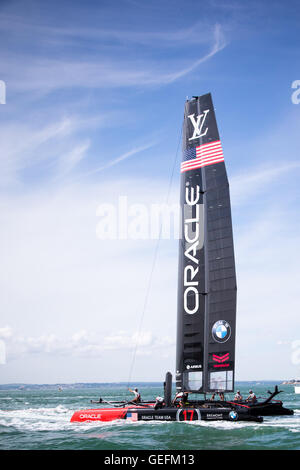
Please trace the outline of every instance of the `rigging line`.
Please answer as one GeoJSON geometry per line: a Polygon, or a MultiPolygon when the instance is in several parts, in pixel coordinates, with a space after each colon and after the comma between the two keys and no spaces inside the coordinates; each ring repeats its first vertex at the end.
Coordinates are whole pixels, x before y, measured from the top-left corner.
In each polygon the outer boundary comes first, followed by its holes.
{"type": "MultiPolygon", "coordinates": [[[[162,231],[162,221],[160,221],[159,235],[157,241],[154,252],[154,254],[151,268],[145,297],[141,316],[138,329],[137,338],[133,354],[133,357],[129,373],[128,383],[127,384],[127,389],[131,381],[133,369],[135,361],[138,346],[138,342],[141,330],[146,309],[148,302],[149,295],[151,287],[153,274],[156,262],[162,231]]],[[[178,152],[181,139],[182,135],[183,126],[182,124],[181,130],[178,141],[177,148],[173,164],[173,166],[169,182],[167,194],[166,199],[166,205],[168,204],[170,196],[174,175],[178,157],[178,152]]]]}

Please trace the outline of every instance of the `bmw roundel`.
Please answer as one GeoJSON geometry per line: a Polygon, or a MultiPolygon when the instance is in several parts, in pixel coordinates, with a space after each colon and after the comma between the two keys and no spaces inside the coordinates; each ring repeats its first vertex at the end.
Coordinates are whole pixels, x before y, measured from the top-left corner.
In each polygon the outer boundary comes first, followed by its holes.
{"type": "Polygon", "coordinates": [[[231,334],[231,329],[230,325],[227,321],[223,320],[218,320],[220,321],[215,322],[212,328],[212,335],[214,340],[219,343],[223,343],[225,342],[230,338],[231,334]]]}
{"type": "Polygon", "coordinates": [[[234,411],[232,411],[229,413],[229,417],[233,420],[237,420],[238,416],[238,413],[234,411]]]}

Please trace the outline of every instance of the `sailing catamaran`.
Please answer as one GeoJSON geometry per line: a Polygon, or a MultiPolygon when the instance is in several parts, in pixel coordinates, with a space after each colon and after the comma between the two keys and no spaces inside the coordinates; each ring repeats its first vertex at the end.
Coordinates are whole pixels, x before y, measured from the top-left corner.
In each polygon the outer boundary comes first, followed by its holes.
{"type": "Polygon", "coordinates": [[[186,100],[183,129],[183,156],[181,166],[181,212],[182,234],[179,245],[178,304],[177,321],[176,382],[176,391],[190,394],[205,395],[203,399],[172,400],[172,375],[167,373],[164,385],[164,401],[159,403],[153,401],[136,403],[124,402],[101,402],[111,407],[75,411],[70,421],[110,421],[118,419],[153,421],[221,420],[234,421],[244,420],[262,422],[262,415],[281,414],[293,414],[292,410],[285,409],[280,401],[272,400],[279,392],[277,388],[265,401],[252,403],[239,401],[226,401],[223,394],[234,391],[236,316],[236,278],[229,187],[222,148],[216,121],[211,93],[186,100]],[[220,400],[209,399],[206,394],[219,394],[220,400]]]}

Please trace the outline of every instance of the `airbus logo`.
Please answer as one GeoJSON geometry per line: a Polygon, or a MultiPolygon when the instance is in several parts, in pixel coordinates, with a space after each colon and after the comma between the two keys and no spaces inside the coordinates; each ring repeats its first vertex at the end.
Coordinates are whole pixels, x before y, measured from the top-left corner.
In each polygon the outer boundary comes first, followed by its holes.
{"type": "Polygon", "coordinates": [[[192,137],[189,138],[189,140],[193,140],[202,137],[206,135],[208,130],[208,126],[204,129],[204,125],[209,109],[206,109],[202,114],[198,115],[196,119],[195,118],[195,114],[192,114],[188,116],[192,124],[194,129],[192,137]]]}

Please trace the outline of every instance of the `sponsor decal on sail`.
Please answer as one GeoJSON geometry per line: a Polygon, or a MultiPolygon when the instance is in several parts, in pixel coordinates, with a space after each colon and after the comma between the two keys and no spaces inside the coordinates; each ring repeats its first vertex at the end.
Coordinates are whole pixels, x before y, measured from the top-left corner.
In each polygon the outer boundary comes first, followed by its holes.
{"type": "Polygon", "coordinates": [[[203,227],[200,227],[200,212],[203,205],[199,204],[200,196],[200,188],[197,184],[195,188],[186,185],[185,194],[184,229],[185,250],[184,255],[190,262],[185,266],[183,275],[184,287],[184,309],[186,313],[193,314],[197,312],[199,307],[199,294],[198,289],[199,281],[195,278],[199,270],[199,260],[197,256],[197,251],[202,248],[204,238],[203,227]],[[195,206],[195,216],[192,216],[190,211],[193,206],[195,206]],[[188,294],[192,300],[193,298],[192,306],[188,301],[188,294]]]}
{"type": "Polygon", "coordinates": [[[221,142],[220,140],[209,143],[203,144],[199,146],[188,149],[184,151],[184,160],[181,164],[181,173],[198,168],[218,163],[224,161],[224,159],[221,142]]]}
{"type": "Polygon", "coordinates": [[[227,321],[223,320],[218,320],[220,321],[215,322],[212,328],[212,336],[215,341],[219,343],[223,343],[227,341],[230,338],[231,334],[231,329],[230,325],[227,321]]]}
{"type": "Polygon", "coordinates": [[[186,369],[188,370],[193,369],[201,369],[202,367],[202,365],[200,364],[193,364],[191,365],[186,365],[186,369]]]}
{"type": "Polygon", "coordinates": [[[209,114],[209,109],[206,109],[202,114],[198,115],[196,119],[195,118],[195,114],[192,114],[188,116],[192,124],[194,129],[192,137],[189,138],[189,140],[193,140],[204,136],[207,134],[208,128],[203,129],[208,112],[209,114]]]}
{"type": "Polygon", "coordinates": [[[221,363],[229,360],[229,353],[224,354],[223,356],[219,356],[215,354],[213,354],[213,361],[215,361],[221,363]]]}
{"type": "Polygon", "coordinates": [[[213,364],[213,367],[216,368],[225,368],[230,366],[231,365],[227,362],[225,361],[229,361],[229,352],[221,356],[214,354],[212,354],[212,360],[218,364],[213,364]]]}

